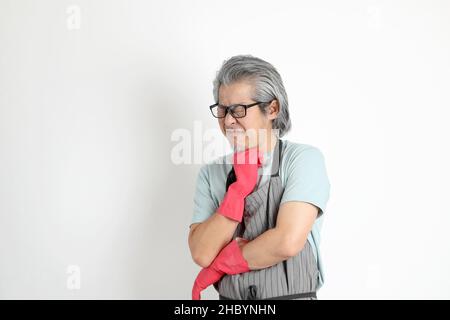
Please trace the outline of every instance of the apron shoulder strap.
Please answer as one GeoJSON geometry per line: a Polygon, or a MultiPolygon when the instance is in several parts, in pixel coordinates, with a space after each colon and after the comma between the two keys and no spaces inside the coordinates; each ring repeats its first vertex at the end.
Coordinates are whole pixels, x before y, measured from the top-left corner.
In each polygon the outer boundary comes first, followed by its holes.
{"type": "Polygon", "coordinates": [[[228,191],[229,186],[237,180],[236,177],[235,170],[234,172],[234,168],[233,166],[228,174],[226,184],[226,191],[228,191]]]}
{"type": "Polygon", "coordinates": [[[275,177],[279,175],[279,169],[282,157],[282,152],[283,146],[281,138],[280,140],[279,138],[275,147],[275,151],[273,157],[271,173],[271,177],[275,177]],[[276,154],[278,154],[278,157],[276,157],[276,154]]]}

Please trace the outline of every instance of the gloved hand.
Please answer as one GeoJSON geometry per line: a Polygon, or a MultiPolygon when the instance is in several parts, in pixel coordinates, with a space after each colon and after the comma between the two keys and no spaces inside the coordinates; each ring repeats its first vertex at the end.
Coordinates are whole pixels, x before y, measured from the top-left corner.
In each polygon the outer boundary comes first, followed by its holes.
{"type": "MultiPolygon", "coordinates": [[[[228,245],[224,247],[214,260],[209,267],[202,269],[195,280],[192,291],[192,300],[200,300],[200,292],[221,279],[224,274],[236,274],[250,271],[248,264],[242,254],[238,241],[232,240],[228,245]]],[[[246,242],[246,239],[241,238],[240,242],[242,245],[242,241],[246,242]]]]}
{"type": "Polygon", "coordinates": [[[240,152],[233,153],[233,166],[236,176],[236,181],[230,185],[217,211],[220,214],[233,220],[240,222],[242,221],[245,201],[245,197],[252,192],[257,182],[258,174],[258,168],[262,165],[263,159],[263,154],[257,147],[253,147],[240,152]]]}

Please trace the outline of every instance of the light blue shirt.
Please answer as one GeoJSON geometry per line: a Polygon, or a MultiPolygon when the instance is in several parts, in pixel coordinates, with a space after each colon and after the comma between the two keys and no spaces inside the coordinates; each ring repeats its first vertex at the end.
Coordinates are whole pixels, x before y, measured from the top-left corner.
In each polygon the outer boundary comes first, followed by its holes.
{"type": "MultiPolygon", "coordinates": [[[[279,172],[284,190],[280,204],[290,201],[301,201],[313,204],[319,209],[319,214],[308,236],[308,240],[312,247],[317,261],[320,274],[319,279],[319,288],[324,284],[323,265],[319,250],[320,238],[320,232],[322,227],[323,217],[329,197],[330,186],[323,154],[319,149],[311,145],[291,142],[283,139],[283,153],[279,172]]],[[[194,209],[191,223],[203,222],[215,213],[225,194],[227,176],[232,167],[231,153],[202,166],[197,177],[194,199],[194,209]]],[[[264,153],[263,167],[259,169],[259,178],[256,188],[264,183],[269,179],[274,151],[264,153]]]]}

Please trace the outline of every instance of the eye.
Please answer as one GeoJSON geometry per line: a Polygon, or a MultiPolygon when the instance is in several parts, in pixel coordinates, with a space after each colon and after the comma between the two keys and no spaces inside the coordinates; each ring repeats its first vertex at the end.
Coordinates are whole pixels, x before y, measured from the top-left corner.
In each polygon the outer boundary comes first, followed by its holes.
{"type": "Polygon", "coordinates": [[[218,106],[217,109],[217,116],[220,117],[224,117],[226,115],[227,107],[222,106],[218,106]]]}
{"type": "Polygon", "coordinates": [[[244,106],[240,105],[235,105],[237,106],[233,106],[231,110],[232,112],[233,117],[238,118],[244,117],[246,115],[246,111],[244,106]]]}

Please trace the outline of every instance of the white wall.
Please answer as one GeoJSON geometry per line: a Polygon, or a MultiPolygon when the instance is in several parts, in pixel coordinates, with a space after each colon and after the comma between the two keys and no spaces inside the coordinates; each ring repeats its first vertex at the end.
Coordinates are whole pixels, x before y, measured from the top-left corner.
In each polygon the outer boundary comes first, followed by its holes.
{"type": "MultiPolygon", "coordinates": [[[[449,129],[450,47],[450,5],[448,1],[131,1],[50,1],[0,0],[0,298],[111,298],[190,299],[191,286],[199,268],[192,262],[187,244],[188,226],[191,218],[193,189],[200,163],[176,165],[171,161],[172,133],[181,128],[192,130],[200,122],[204,130],[218,128],[207,107],[212,101],[212,80],[222,61],[236,54],[252,54],[273,63],[283,77],[289,97],[293,128],[287,139],[320,147],[325,156],[332,188],[323,231],[322,254],[326,265],[325,284],[319,293],[320,299],[353,298],[450,298],[450,214],[448,196],[449,129]],[[75,273],[67,273],[69,265],[79,266],[81,288],[73,288],[75,273]]],[[[211,286],[203,297],[216,300],[217,294],[211,286]]]]}

